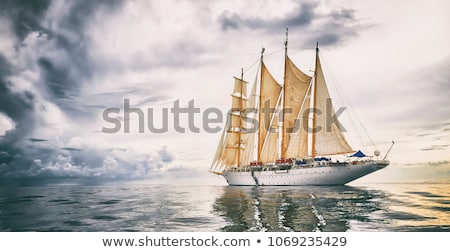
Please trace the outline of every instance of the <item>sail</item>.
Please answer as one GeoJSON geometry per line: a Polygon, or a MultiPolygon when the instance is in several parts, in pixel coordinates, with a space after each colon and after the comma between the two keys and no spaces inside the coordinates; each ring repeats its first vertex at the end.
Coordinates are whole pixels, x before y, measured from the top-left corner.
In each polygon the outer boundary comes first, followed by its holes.
{"type": "Polygon", "coordinates": [[[215,157],[212,164],[211,171],[220,171],[227,167],[230,167],[234,165],[240,165],[238,159],[242,159],[242,150],[245,145],[246,137],[246,133],[244,130],[246,125],[246,121],[243,113],[247,105],[247,85],[248,83],[239,78],[235,78],[234,90],[232,94],[232,107],[227,118],[227,126],[225,128],[218,146],[215,157]]]}
{"type": "Polygon", "coordinates": [[[274,111],[277,106],[278,99],[280,95],[281,91],[281,87],[269,72],[264,63],[261,63],[261,72],[260,95],[259,123],[259,133],[258,152],[261,158],[262,152],[262,148],[266,143],[267,130],[269,129],[272,119],[274,115],[274,111]]]}
{"type": "Polygon", "coordinates": [[[231,93],[232,99],[232,111],[241,111],[245,105],[247,98],[247,85],[248,83],[240,79],[235,77],[235,81],[234,90],[232,94],[231,93]]]}
{"type": "Polygon", "coordinates": [[[298,112],[295,123],[293,132],[291,133],[285,155],[289,157],[303,158],[308,156],[308,135],[309,121],[308,117],[310,108],[311,94],[311,82],[303,100],[301,103],[302,104],[298,112]]]}
{"type": "Polygon", "coordinates": [[[266,131],[266,135],[264,143],[262,147],[260,159],[263,163],[270,162],[274,162],[278,159],[279,153],[278,154],[279,147],[278,143],[279,135],[279,113],[280,109],[281,97],[279,97],[276,105],[276,109],[272,115],[268,130],[266,131]]]}
{"type": "Polygon", "coordinates": [[[221,170],[222,162],[222,155],[224,147],[224,142],[226,130],[225,128],[222,132],[216,152],[210,170],[216,172],[221,170]]]}
{"type": "MultiPolygon", "coordinates": [[[[256,131],[255,127],[257,126],[250,123],[245,124],[247,134],[243,134],[244,138],[243,140],[245,144],[243,152],[243,155],[241,155],[241,164],[247,164],[253,160],[255,141],[256,131]]],[[[250,95],[247,101],[246,106],[246,110],[244,114],[247,119],[253,119],[257,116],[256,109],[256,96],[257,78],[256,78],[251,90],[250,95]]]]}
{"type": "Polygon", "coordinates": [[[344,136],[338,120],[334,117],[335,113],[326,84],[319,58],[317,57],[316,67],[315,100],[314,104],[316,109],[322,114],[316,113],[315,131],[313,136],[315,145],[313,148],[316,152],[312,155],[328,155],[348,153],[353,152],[353,151],[344,136]]]}
{"type": "Polygon", "coordinates": [[[237,159],[239,147],[239,134],[236,132],[228,132],[224,142],[225,146],[223,150],[223,154],[222,155],[223,161],[226,166],[237,165],[237,159]]]}
{"type": "Polygon", "coordinates": [[[284,89],[284,108],[283,123],[284,135],[283,133],[281,156],[285,158],[290,157],[306,156],[304,149],[307,153],[307,132],[303,131],[308,127],[303,127],[304,121],[298,117],[303,115],[303,111],[301,109],[305,104],[309,105],[305,100],[307,95],[307,91],[309,87],[312,78],[304,73],[286,56],[285,80],[284,89]],[[297,119],[299,123],[303,125],[295,125],[297,119]],[[292,132],[295,128],[296,132],[292,132]],[[295,138],[292,137],[295,133],[295,138]]]}
{"type": "Polygon", "coordinates": [[[247,93],[247,84],[249,83],[238,78],[234,77],[235,78],[235,82],[234,89],[232,96],[241,97],[242,95],[242,98],[246,99],[247,93]]]}

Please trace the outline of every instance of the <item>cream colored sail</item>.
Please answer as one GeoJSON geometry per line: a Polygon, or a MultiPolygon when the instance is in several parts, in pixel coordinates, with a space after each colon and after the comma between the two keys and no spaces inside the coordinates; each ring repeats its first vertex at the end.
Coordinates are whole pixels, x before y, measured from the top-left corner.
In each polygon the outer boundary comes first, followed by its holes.
{"type": "Polygon", "coordinates": [[[223,150],[223,154],[222,155],[223,161],[226,166],[237,165],[237,152],[239,147],[238,143],[238,139],[239,137],[237,132],[228,132],[224,142],[225,146],[223,150]]]}
{"type": "Polygon", "coordinates": [[[219,172],[228,167],[239,165],[238,159],[242,153],[242,149],[244,148],[246,139],[246,133],[244,130],[246,123],[243,113],[247,104],[247,82],[237,78],[235,78],[234,90],[232,94],[232,106],[231,110],[228,114],[227,123],[220,141],[210,171],[219,172]]]}
{"type": "Polygon", "coordinates": [[[215,172],[220,172],[222,167],[223,162],[222,157],[223,150],[225,137],[226,133],[226,129],[225,128],[222,132],[216,152],[211,166],[210,171],[215,172]]]}
{"type": "Polygon", "coordinates": [[[261,73],[260,94],[260,98],[259,107],[260,105],[259,114],[259,128],[258,132],[259,136],[258,147],[259,159],[264,162],[265,161],[261,158],[262,154],[262,149],[264,145],[266,145],[267,130],[269,129],[273,116],[273,111],[276,109],[279,96],[281,92],[281,87],[269,72],[264,63],[261,63],[261,73]]]}
{"type": "Polygon", "coordinates": [[[274,162],[278,159],[279,155],[279,141],[278,143],[279,136],[279,113],[281,105],[281,95],[276,103],[274,114],[273,112],[268,130],[266,134],[265,140],[262,147],[260,159],[263,163],[274,162]]]}
{"type": "MultiPolygon", "coordinates": [[[[254,152],[256,132],[258,131],[254,128],[258,126],[251,123],[245,123],[246,130],[246,134],[244,134],[244,139],[245,147],[244,145],[243,155],[241,155],[241,164],[248,164],[254,160],[254,152]]],[[[249,99],[247,100],[246,107],[246,113],[243,114],[248,118],[256,119],[257,113],[256,114],[257,109],[256,104],[256,96],[257,78],[256,78],[250,93],[249,99]]]]}
{"type": "Polygon", "coordinates": [[[316,116],[314,136],[313,135],[315,145],[312,150],[315,150],[314,156],[321,155],[328,155],[349,153],[353,151],[344,136],[340,127],[340,123],[336,120],[332,121],[332,117],[335,115],[335,111],[332,105],[328,89],[327,88],[319,57],[317,57],[316,68],[315,75],[316,73],[315,94],[315,108],[322,113],[321,114],[317,113],[316,116]]]}
{"type": "Polygon", "coordinates": [[[284,111],[286,112],[283,117],[283,126],[284,132],[282,142],[281,156],[285,158],[292,157],[307,156],[307,132],[304,131],[304,121],[299,117],[303,116],[303,110],[300,109],[306,104],[309,108],[309,103],[305,103],[305,101],[312,77],[308,76],[299,69],[295,65],[287,56],[286,61],[284,92],[284,111]],[[297,118],[301,125],[295,125],[297,118]],[[299,126],[294,133],[295,126],[299,126]]]}
{"type": "Polygon", "coordinates": [[[302,102],[299,110],[296,116],[296,120],[293,132],[290,135],[289,141],[286,152],[286,157],[291,158],[293,157],[298,158],[303,158],[308,156],[308,137],[309,121],[308,117],[310,108],[311,94],[311,82],[302,102]]]}

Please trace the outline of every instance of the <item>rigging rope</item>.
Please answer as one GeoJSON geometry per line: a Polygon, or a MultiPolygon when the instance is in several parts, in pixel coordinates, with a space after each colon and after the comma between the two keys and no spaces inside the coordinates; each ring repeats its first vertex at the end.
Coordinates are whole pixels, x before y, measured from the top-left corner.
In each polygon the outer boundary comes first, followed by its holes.
{"type": "MultiPolygon", "coordinates": [[[[341,98],[342,99],[343,97],[343,103],[344,101],[348,105],[355,115],[355,116],[363,130],[373,146],[377,149],[378,149],[372,138],[370,136],[367,130],[364,126],[357,113],[343,91],[340,87],[340,85],[337,80],[333,75],[326,61],[322,56],[321,58],[325,65],[328,71],[327,71],[332,80],[332,82],[336,83],[336,85],[332,85],[336,88],[337,93],[341,98]]],[[[352,124],[353,124],[353,118],[349,117],[352,124]]],[[[362,141],[361,137],[357,131],[358,136],[360,139],[360,141],[362,141]]],[[[355,127],[355,130],[358,131],[354,125],[352,126],[355,127]]]]}
{"type": "MultiPolygon", "coordinates": [[[[246,69],[242,72],[245,73],[253,68],[256,64],[260,62],[260,57],[258,57],[253,63],[246,68],[244,68],[246,69]]],[[[284,48],[282,49],[280,49],[270,53],[265,54],[264,57],[266,57],[271,56],[284,50],[284,48]]]]}

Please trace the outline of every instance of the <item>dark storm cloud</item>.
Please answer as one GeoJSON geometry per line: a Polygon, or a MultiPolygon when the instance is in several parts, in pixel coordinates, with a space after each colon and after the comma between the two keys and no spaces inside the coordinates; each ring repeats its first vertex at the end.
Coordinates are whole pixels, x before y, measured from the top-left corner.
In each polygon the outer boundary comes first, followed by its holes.
{"type": "Polygon", "coordinates": [[[15,92],[11,91],[11,83],[5,78],[12,74],[12,72],[8,63],[0,53],[0,111],[5,113],[9,117],[15,121],[16,123],[22,120],[30,114],[34,107],[33,96],[30,92],[15,92]]]}
{"type": "MultiPolygon", "coordinates": [[[[317,14],[316,14],[315,10],[318,6],[318,3],[303,3],[299,5],[298,9],[294,10],[285,20],[280,22],[281,25],[285,27],[294,27],[303,26],[307,25],[311,23],[313,19],[317,18],[317,14]]],[[[276,28],[280,28],[278,27],[273,27],[276,28]]]]}
{"type": "Polygon", "coordinates": [[[0,2],[0,15],[9,20],[12,34],[2,34],[2,36],[10,36],[15,43],[15,57],[20,57],[24,54],[27,59],[21,67],[16,66],[17,59],[9,59],[0,53],[0,111],[14,121],[15,128],[7,131],[0,141],[0,178],[10,177],[41,177],[61,175],[74,176],[88,176],[92,173],[67,169],[72,166],[79,167],[91,165],[98,168],[101,160],[107,157],[104,153],[75,151],[69,148],[61,149],[44,139],[30,137],[37,125],[38,118],[37,109],[46,110],[45,106],[38,104],[36,97],[40,96],[55,104],[68,115],[78,116],[86,111],[78,98],[80,89],[85,82],[91,78],[95,69],[86,47],[85,25],[90,21],[90,16],[100,9],[113,10],[122,2],[118,1],[69,1],[61,5],[48,1],[33,1],[9,0],[0,2]],[[10,77],[20,76],[24,69],[39,69],[38,80],[33,83],[34,89],[27,91],[17,91],[10,77]],[[69,8],[67,16],[57,19],[47,14],[53,8],[69,8]],[[29,38],[33,38],[35,45],[30,44],[29,38]]]}
{"type": "Polygon", "coordinates": [[[90,58],[87,46],[87,37],[85,27],[90,21],[90,16],[100,9],[105,8],[113,12],[119,5],[121,1],[112,0],[94,1],[85,0],[72,2],[71,8],[69,14],[58,22],[59,27],[64,33],[57,30],[47,29],[43,30],[47,35],[47,42],[55,46],[56,56],[48,56],[44,55],[38,59],[38,63],[41,73],[42,83],[54,100],[62,109],[71,114],[75,115],[88,113],[88,109],[84,108],[83,104],[74,99],[79,96],[79,89],[93,76],[94,72],[98,67],[93,63],[93,59],[90,58]]]}
{"type": "Polygon", "coordinates": [[[4,0],[0,2],[0,14],[3,16],[8,16],[12,23],[12,27],[19,41],[22,41],[30,32],[44,30],[41,22],[46,12],[50,5],[51,1],[49,0],[4,0]]]}
{"type": "Polygon", "coordinates": [[[34,138],[29,138],[29,141],[34,142],[46,142],[49,140],[44,139],[34,138]]]}
{"type": "Polygon", "coordinates": [[[40,70],[40,84],[50,97],[60,108],[75,115],[85,112],[84,110],[76,109],[80,104],[73,100],[78,94],[80,88],[86,80],[92,77],[95,66],[89,57],[86,45],[85,25],[90,22],[90,16],[100,9],[106,9],[112,12],[122,3],[117,0],[111,0],[91,1],[87,0],[69,1],[59,5],[49,0],[25,1],[8,0],[1,3],[0,12],[2,16],[7,17],[10,22],[17,41],[16,49],[19,53],[23,50],[27,50],[27,45],[23,40],[34,31],[40,39],[39,52],[34,53],[38,62],[28,62],[31,68],[34,63],[40,70]],[[69,8],[68,15],[61,19],[56,20],[52,17],[46,16],[52,7],[64,9],[69,8]]]}
{"type": "Polygon", "coordinates": [[[6,78],[12,74],[11,67],[3,56],[0,53],[0,112],[2,112],[14,121],[15,125],[15,130],[6,132],[5,136],[0,141],[0,148],[4,142],[9,143],[16,141],[19,138],[25,136],[28,129],[34,127],[34,98],[33,94],[27,91],[19,92],[15,92],[11,91],[11,84],[6,78]]]}
{"type": "Polygon", "coordinates": [[[218,18],[221,28],[225,31],[229,30],[248,29],[256,31],[263,31],[272,34],[276,34],[287,28],[297,31],[302,31],[303,46],[310,47],[317,41],[323,46],[334,45],[340,44],[347,39],[352,37],[357,36],[362,27],[359,25],[359,21],[355,16],[355,10],[342,8],[343,9],[333,10],[326,14],[318,12],[319,3],[315,3],[299,3],[295,9],[284,17],[280,18],[245,18],[237,13],[233,13],[227,10],[222,13],[218,18]]]}
{"type": "MultiPolygon", "coordinates": [[[[72,75],[66,66],[62,64],[56,64],[52,62],[52,60],[45,57],[42,57],[37,61],[41,71],[41,75],[45,84],[45,85],[55,98],[71,98],[77,96],[77,93],[76,93],[79,82],[74,81],[72,75]]],[[[87,72],[83,72],[84,74],[88,74],[87,72]]]]}
{"type": "MultiPolygon", "coordinates": [[[[33,69],[36,65],[40,70],[39,80],[34,84],[43,96],[72,116],[77,116],[90,112],[75,98],[79,95],[79,90],[84,81],[91,77],[94,67],[90,62],[84,43],[85,38],[84,27],[89,18],[99,6],[112,9],[118,5],[118,1],[75,1],[67,4],[62,8],[70,8],[68,16],[60,20],[53,20],[51,16],[46,18],[51,22],[44,22],[47,13],[52,6],[51,1],[24,1],[8,0],[0,2],[0,15],[8,19],[16,42],[15,49],[19,56],[24,53],[32,54],[37,61],[30,60],[26,62],[26,68],[33,69]],[[39,38],[36,50],[30,49],[25,40],[29,36],[35,36],[39,38]]],[[[20,70],[7,60],[4,56],[0,55],[0,110],[15,122],[15,129],[7,132],[0,143],[4,149],[6,143],[15,145],[15,142],[27,136],[35,127],[36,116],[35,109],[36,105],[35,94],[30,91],[13,92],[11,88],[13,84],[6,78],[22,74],[20,70]]],[[[18,150],[16,147],[10,150],[18,150]]]]}
{"type": "Polygon", "coordinates": [[[243,18],[239,15],[228,11],[224,11],[219,17],[219,21],[223,30],[234,29],[246,28],[259,29],[277,30],[277,31],[285,29],[287,27],[293,27],[304,26],[310,24],[312,20],[316,18],[315,9],[318,5],[317,3],[303,3],[298,5],[298,7],[284,18],[265,19],[261,18],[243,18]]]}
{"type": "Polygon", "coordinates": [[[306,40],[305,45],[309,45],[314,44],[317,40],[321,46],[337,45],[340,44],[349,38],[355,37],[358,35],[359,29],[356,27],[349,26],[346,24],[352,23],[356,20],[350,18],[350,21],[346,20],[342,22],[337,20],[332,20],[318,28],[313,30],[313,35],[306,40]]]}
{"type": "Polygon", "coordinates": [[[164,167],[173,161],[173,156],[165,147],[156,153],[158,155],[142,155],[135,153],[131,153],[127,150],[113,149],[104,150],[91,148],[85,149],[66,147],[58,149],[56,146],[42,147],[19,142],[15,145],[7,145],[1,146],[0,157],[0,181],[4,179],[27,180],[31,178],[35,181],[44,180],[48,178],[97,178],[102,180],[115,179],[138,179],[158,177],[160,175],[152,173],[164,167]]]}
{"type": "Polygon", "coordinates": [[[43,37],[42,45],[49,46],[51,51],[39,53],[37,53],[38,59],[37,64],[41,71],[41,82],[54,98],[70,98],[77,95],[77,90],[84,80],[88,78],[92,75],[93,67],[87,53],[85,45],[85,25],[89,21],[89,17],[100,7],[109,8],[112,10],[121,2],[113,0],[93,1],[86,0],[70,1],[61,8],[70,8],[69,14],[61,20],[54,20],[50,17],[49,19],[51,23],[57,23],[57,27],[53,24],[49,28],[44,21],[45,14],[52,6],[51,1],[18,1],[12,0],[3,2],[0,13],[11,21],[12,25],[13,31],[17,37],[18,42],[17,46],[18,50],[25,50],[27,45],[22,43],[22,40],[32,32],[39,32],[38,36],[43,37]],[[58,56],[47,56],[51,53],[58,56]]]}
{"type": "Polygon", "coordinates": [[[82,149],[69,147],[64,147],[60,149],[63,149],[61,150],[75,151],[84,151],[82,149]]]}

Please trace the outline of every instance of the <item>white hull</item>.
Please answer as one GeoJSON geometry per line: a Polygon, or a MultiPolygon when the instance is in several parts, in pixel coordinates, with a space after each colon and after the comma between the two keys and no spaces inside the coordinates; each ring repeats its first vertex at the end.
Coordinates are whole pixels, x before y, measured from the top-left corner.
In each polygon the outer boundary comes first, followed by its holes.
{"type": "Polygon", "coordinates": [[[325,166],[304,168],[302,167],[294,167],[288,170],[274,170],[252,171],[224,171],[223,174],[229,185],[244,186],[251,186],[298,185],[343,185],[371,173],[386,167],[389,163],[388,161],[368,161],[366,162],[359,162],[354,164],[350,163],[342,166],[325,166]]]}

